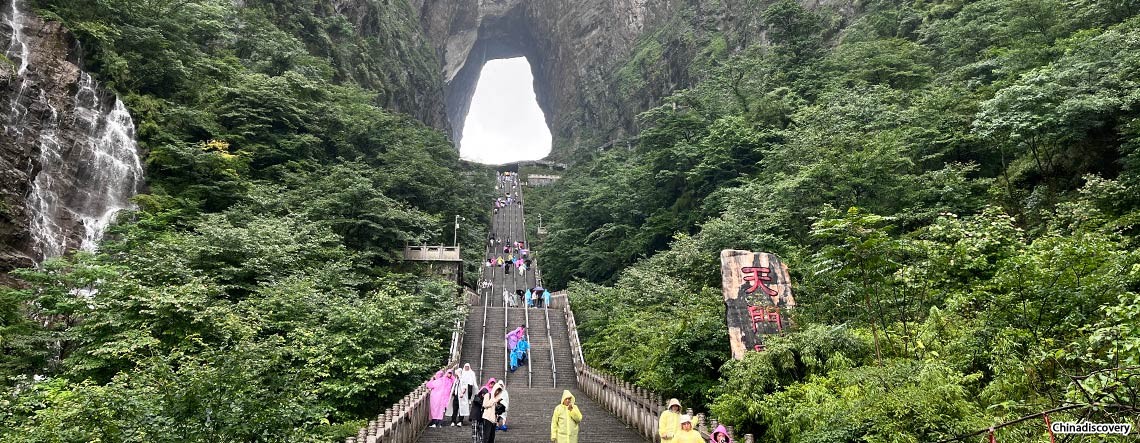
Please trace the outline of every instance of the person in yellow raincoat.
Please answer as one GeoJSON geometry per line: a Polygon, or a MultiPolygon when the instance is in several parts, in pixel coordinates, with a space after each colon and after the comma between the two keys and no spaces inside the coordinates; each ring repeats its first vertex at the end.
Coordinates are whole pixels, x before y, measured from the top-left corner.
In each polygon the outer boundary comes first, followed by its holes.
{"type": "Polygon", "coordinates": [[[558,443],[578,443],[579,424],[583,418],[580,410],[575,404],[575,399],[572,393],[568,390],[564,390],[561,403],[555,407],[551,421],[551,428],[550,441],[558,443]]]}
{"type": "Polygon", "coordinates": [[[658,433],[663,443],[672,443],[677,433],[680,429],[681,403],[675,398],[669,400],[666,410],[661,413],[659,420],[658,433]]]}
{"type": "Polygon", "coordinates": [[[687,414],[680,417],[680,429],[673,440],[674,443],[705,443],[699,432],[693,429],[692,418],[687,414]]]}

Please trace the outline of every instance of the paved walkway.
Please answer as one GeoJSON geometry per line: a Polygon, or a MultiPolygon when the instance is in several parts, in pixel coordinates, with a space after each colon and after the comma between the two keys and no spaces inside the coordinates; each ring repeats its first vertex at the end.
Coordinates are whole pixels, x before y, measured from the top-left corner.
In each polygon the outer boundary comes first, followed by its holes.
{"type": "MultiPolygon", "coordinates": [[[[494,282],[493,290],[483,292],[483,305],[475,307],[467,320],[462,355],[463,361],[479,372],[481,384],[491,377],[505,380],[510,399],[507,431],[497,431],[495,441],[503,443],[535,443],[548,442],[551,415],[566,388],[573,393],[583,414],[579,438],[579,443],[643,443],[647,441],[577,390],[566,323],[561,308],[552,310],[504,306],[502,294],[504,288],[512,292],[536,286],[541,274],[535,260],[535,266],[521,276],[513,266],[508,274],[498,267],[484,268],[484,277],[494,282]],[[530,364],[511,373],[505,369],[505,334],[523,324],[528,325],[528,334],[532,347],[530,364]]],[[[516,204],[499,210],[493,217],[492,229],[499,240],[525,241],[523,206],[516,204]]],[[[470,423],[463,427],[427,428],[418,441],[428,443],[472,442],[470,423]]],[[[502,246],[487,249],[487,258],[505,257],[502,246]]],[[[499,193],[511,192],[521,194],[520,188],[509,185],[499,193]]]]}

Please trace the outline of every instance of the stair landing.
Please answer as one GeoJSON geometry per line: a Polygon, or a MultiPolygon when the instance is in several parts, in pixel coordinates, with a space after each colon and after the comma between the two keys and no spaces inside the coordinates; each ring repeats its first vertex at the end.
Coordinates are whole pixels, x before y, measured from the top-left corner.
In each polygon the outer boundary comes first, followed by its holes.
{"type": "MultiPolygon", "coordinates": [[[[560,402],[563,388],[508,388],[511,408],[508,412],[508,431],[496,431],[495,438],[496,443],[536,443],[549,442],[550,422],[554,407],[560,402]]],[[[642,443],[647,442],[637,432],[617,419],[576,389],[569,389],[575,395],[576,406],[581,408],[583,419],[579,426],[579,443],[642,443]]],[[[462,427],[427,428],[421,435],[418,442],[427,443],[472,442],[472,429],[469,422],[462,427]]]]}

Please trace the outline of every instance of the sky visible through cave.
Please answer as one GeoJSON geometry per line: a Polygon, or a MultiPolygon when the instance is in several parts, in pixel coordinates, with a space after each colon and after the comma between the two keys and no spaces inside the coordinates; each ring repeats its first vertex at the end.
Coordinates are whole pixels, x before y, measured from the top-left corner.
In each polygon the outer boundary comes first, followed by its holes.
{"type": "Polygon", "coordinates": [[[485,63],[473,96],[470,108],[465,120],[462,139],[460,145],[460,154],[462,159],[485,164],[502,164],[511,162],[540,159],[548,155],[551,149],[552,138],[542,112],[538,105],[533,87],[533,80],[529,63],[524,56],[515,58],[492,60],[485,63]]]}

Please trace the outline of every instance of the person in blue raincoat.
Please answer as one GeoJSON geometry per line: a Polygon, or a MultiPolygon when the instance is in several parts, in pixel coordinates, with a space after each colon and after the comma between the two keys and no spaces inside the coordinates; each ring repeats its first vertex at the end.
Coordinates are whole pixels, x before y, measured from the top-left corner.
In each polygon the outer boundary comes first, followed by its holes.
{"type": "Polygon", "coordinates": [[[528,358],[529,343],[525,336],[517,342],[516,346],[510,355],[510,371],[513,372],[528,358]]]}
{"type": "Polygon", "coordinates": [[[533,305],[533,294],[532,289],[528,288],[525,293],[525,297],[524,298],[528,307],[532,307],[533,305]]]}

